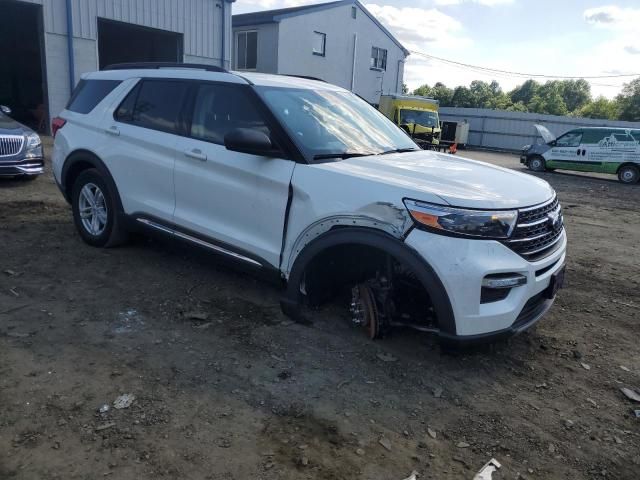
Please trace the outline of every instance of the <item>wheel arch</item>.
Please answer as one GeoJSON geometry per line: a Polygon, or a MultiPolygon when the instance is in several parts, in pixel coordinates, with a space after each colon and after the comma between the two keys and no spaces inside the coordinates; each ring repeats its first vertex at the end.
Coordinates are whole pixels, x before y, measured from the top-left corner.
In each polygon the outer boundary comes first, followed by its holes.
{"type": "Polygon", "coordinates": [[[300,309],[305,301],[305,296],[300,289],[308,267],[321,255],[330,249],[342,246],[353,245],[372,248],[384,252],[411,269],[431,299],[434,310],[437,316],[440,329],[445,333],[456,335],[455,321],[453,311],[446,289],[435,271],[418,252],[408,245],[401,239],[378,229],[363,227],[341,227],[329,230],[308,243],[295,259],[289,275],[285,292],[281,300],[281,306],[284,313],[297,320],[305,321],[300,309]]]}
{"type": "Polygon", "coordinates": [[[633,162],[632,162],[626,161],[628,162],[624,162],[619,165],[616,171],[616,173],[619,173],[622,168],[629,166],[633,167],[639,170],[640,172],[640,164],[633,162]]]}
{"type": "Polygon", "coordinates": [[[71,202],[72,191],[74,182],[83,171],[93,168],[99,171],[104,177],[109,187],[114,193],[118,209],[118,213],[123,213],[124,211],[119,192],[115,182],[108,168],[102,160],[94,153],[88,150],[82,149],[74,151],[68,155],[64,162],[61,174],[61,188],[64,195],[68,202],[71,202]]]}

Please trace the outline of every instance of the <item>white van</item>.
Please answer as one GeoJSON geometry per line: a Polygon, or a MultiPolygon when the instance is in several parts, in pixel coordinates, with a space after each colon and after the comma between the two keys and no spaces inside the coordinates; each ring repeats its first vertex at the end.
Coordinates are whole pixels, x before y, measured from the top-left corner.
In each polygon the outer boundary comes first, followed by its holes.
{"type": "Polygon", "coordinates": [[[534,125],[546,143],[525,146],[522,151],[520,161],[534,171],[539,171],[560,169],[613,174],[617,174],[620,181],[629,184],[637,183],[640,178],[640,129],[611,128],[601,127],[587,127],[571,130],[557,138],[545,127],[541,125],[534,125]]]}

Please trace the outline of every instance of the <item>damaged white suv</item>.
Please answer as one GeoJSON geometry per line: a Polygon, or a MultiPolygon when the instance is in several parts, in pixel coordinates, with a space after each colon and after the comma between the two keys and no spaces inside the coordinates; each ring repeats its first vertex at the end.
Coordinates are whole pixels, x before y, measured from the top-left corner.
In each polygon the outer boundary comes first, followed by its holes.
{"type": "Polygon", "coordinates": [[[125,242],[128,232],[142,228],[184,240],[276,278],[285,288],[281,304],[285,313],[299,320],[304,318],[303,305],[317,305],[332,298],[351,308],[353,318],[373,339],[397,324],[437,333],[441,338],[460,342],[492,339],[523,331],[535,323],[548,310],[563,282],[566,244],[561,208],[553,190],[546,182],[529,175],[462,158],[421,150],[405,133],[368,104],[342,88],[305,78],[234,72],[196,65],[141,64],[116,66],[83,76],[67,107],[54,122],[55,138],[53,165],[58,186],[72,206],[76,226],[84,241],[99,248],[125,242]]]}

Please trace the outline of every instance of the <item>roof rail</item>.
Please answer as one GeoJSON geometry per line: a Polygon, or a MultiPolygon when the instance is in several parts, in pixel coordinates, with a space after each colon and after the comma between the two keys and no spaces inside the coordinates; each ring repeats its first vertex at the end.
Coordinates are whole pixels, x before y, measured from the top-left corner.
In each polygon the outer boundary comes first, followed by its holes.
{"type": "Polygon", "coordinates": [[[133,62],[129,63],[121,63],[108,65],[101,70],[114,70],[137,69],[160,69],[164,68],[185,69],[196,69],[216,72],[229,73],[226,69],[216,66],[203,64],[168,62],[133,62]]]}
{"type": "Polygon", "coordinates": [[[325,80],[317,77],[303,75],[289,74],[282,74],[280,75],[291,77],[309,80],[318,81],[325,83],[329,83],[325,80]]]}

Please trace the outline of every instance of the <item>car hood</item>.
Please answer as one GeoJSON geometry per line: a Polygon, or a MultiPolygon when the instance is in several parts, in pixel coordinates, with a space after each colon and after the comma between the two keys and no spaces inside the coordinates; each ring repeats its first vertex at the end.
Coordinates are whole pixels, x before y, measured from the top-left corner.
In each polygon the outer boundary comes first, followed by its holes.
{"type": "Polygon", "coordinates": [[[481,162],[456,156],[426,151],[413,152],[353,158],[333,163],[318,165],[320,167],[402,188],[402,196],[431,202],[434,195],[453,206],[473,208],[499,209],[531,206],[548,200],[554,195],[553,190],[547,182],[527,174],[481,162]]]}
{"type": "Polygon", "coordinates": [[[556,136],[552,133],[545,127],[542,125],[536,124],[534,125],[536,129],[545,142],[548,144],[556,140],[556,136]]]}
{"type": "Polygon", "coordinates": [[[14,120],[10,117],[0,112],[0,134],[12,134],[10,135],[18,134],[22,134],[29,130],[28,128],[18,122],[14,120]]]}

